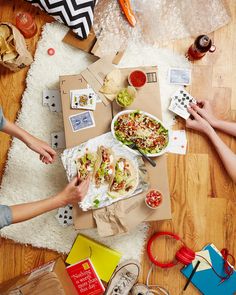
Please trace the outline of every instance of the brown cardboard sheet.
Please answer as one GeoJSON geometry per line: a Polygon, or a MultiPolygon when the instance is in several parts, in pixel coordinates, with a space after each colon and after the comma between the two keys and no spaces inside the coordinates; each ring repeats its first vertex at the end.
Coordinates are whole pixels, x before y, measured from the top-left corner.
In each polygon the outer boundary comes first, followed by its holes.
{"type": "MultiPolygon", "coordinates": [[[[167,162],[166,155],[154,158],[157,164],[155,168],[151,166],[147,161],[146,164],[150,179],[150,188],[155,188],[161,191],[164,197],[162,205],[155,210],[147,208],[144,202],[144,197],[146,193],[142,193],[135,197],[135,205],[132,206],[133,199],[132,198],[121,201],[123,210],[130,213],[126,215],[127,220],[121,220],[121,223],[125,225],[126,230],[129,230],[144,220],[149,221],[171,219],[171,209],[167,168],[167,162]],[[128,217],[133,218],[130,221],[128,217]],[[134,216],[136,216],[134,221],[134,216]]],[[[113,116],[117,113],[122,110],[115,102],[112,106],[102,104],[98,105],[94,114],[96,123],[96,127],[73,133],[68,123],[68,116],[78,112],[70,109],[69,100],[67,93],[71,89],[77,85],[76,80],[78,76],[63,76],[60,80],[62,99],[63,116],[64,118],[66,143],[67,148],[75,146],[89,139],[102,134],[110,130],[110,124],[113,116]]],[[[157,67],[138,67],[146,73],[148,80],[147,84],[139,90],[136,98],[130,109],[139,109],[151,113],[161,120],[162,116],[157,70],[157,67]]],[[[92,211],[84,212],[80,210],[76,205],[73,210],[75,228],[80,229],[90,228],[96,226],[92,211]]],[[[104,68],[108,69],[108,60],[100,59],[98,62],[88,67],[90,73],[97,81],[96,83],[101,84],[105,76],[110,71],[104,71],[104,68]]],[[[128,85],[127,80],[128,75],[133,69],[121,69],[124,87],[128,85]]],[[[112,205],[105,209],[103,208],[95,210],[97,215],[104,213],[110,208],[114,211],[112,205]]],[[[89,86],[93,87],[92,82],[89,86]]]]}

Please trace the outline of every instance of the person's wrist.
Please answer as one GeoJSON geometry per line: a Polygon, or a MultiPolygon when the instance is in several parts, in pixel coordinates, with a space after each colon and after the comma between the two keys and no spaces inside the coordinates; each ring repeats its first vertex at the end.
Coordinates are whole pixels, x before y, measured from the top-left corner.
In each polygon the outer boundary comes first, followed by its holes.
{"type": "Polygon", "coordinates": [[[67,205],[68,203],[66,195],[62,192],[60,193],[59,193],[53,197],[54,204],[56,207],[57,208],[63,207],[67,205]]]}
{"type": "Polygon", "coordinates": [[[213,121],[212,119],[210,123],[212,127],[217,129],[220,123],[220,120],[216,118],[213,119],[213,121]]]}
{"type": "Polygon", "coordinates": [[[21,141],[25,143],[25,145],[29,147],[32,141],[32,137],[33,138],[29,133],[25,132],[21,137],[21,141]]]}
{"type": "Polygon", "coordinates": [[[213,136],[215,133],[215,132],[212,126],[210,125],[208,126],[204,129],[205,136],[206,134],[210,139],[212,135],[213,136]]]}

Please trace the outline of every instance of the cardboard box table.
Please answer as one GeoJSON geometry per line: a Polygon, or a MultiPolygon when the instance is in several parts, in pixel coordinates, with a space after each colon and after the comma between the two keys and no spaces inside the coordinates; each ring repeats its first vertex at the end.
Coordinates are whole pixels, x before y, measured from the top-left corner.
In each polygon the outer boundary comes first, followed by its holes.
{"type": "MultiPolygon", "coordinates": [[[[110,124],[112,119],[115,114],[122,110],[114,101],[112,105],[109,104],[105,105],[102,103],[97,104],[97,108],[94,112],[94,116],[96,124],[95,127],[76,132],[73,132],[69,123],[69,116],[81,111],[70,109],[70,101],[69,92],[73,89],[78,89],[87,83],[81,86],[78,82],[79,75],[74,76],[64,76],[60,77],[60,83],[62,104],[64,125],[65,127],[66,147],[69,148],[77,145],[89,139],[107,132],[110,131],[110,124]]],[[[146,165],[150,179],[150,188],[155,188],[161,191],[164,197],[161,207],[156,210],[150,209],[150,214],[145,221],[149,221],[171,219],[171,209],[169,189],[167,167],[167,162],[166,155],[154,158],[157,164],[156,167],[152,167],[147,161],[146,165]]],[[[162,116],[161,105],[157,71],[157,67],[153,66],[154,67],[146,67],[138,68],[145,72],[147,76],[147,83],[143,88],[139,89],[136,99],[129,109],[137,109],[151,113],[161,120],[162,116]]],[[[97,92],[102,85],[104,77],[112,70],[111,64],[107,61],[103,61],[102,59],[90,66],[90,74],[97,80],[94,85],[88,76],[86,79],[90,86],[97,92]]],[[[74,206],[74,219],[75,227],[79,229],[97,227],[92,215],[92,211],[83,212],[78,206],[74,206]]],[[[128,85],[127,79],[128,75],[134,68],[130,69],[121,69],[123,84],[124,87],[128,85]]],[[[143,202],[143,206],[146,206],[143,199],[146,194],[146,192],[134,197],[143,202]]],[[[121,202],[129,202],[130,199],[119,201],[121,202]]]]}

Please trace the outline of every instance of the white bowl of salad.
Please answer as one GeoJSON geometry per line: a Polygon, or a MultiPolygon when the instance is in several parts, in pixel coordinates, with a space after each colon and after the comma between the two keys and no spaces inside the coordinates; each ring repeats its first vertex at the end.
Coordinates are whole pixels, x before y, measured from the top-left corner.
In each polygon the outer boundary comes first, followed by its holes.
{"type": "Polygon", "coordinates": [[[169,130],[164,126],[163,122],[154,116],[146,112],[141,111],[137,110],[126,110],[118,113],[113,119],[111,125],[111,130],[113,137],[123,144],[127,148],[137,154],[139,153],[135,150],[128,147],[134,144],[138,147],[139,151],[140,150],[149,157],[154,157],[162,155],[166,152],[169,142],[169,130]]]}

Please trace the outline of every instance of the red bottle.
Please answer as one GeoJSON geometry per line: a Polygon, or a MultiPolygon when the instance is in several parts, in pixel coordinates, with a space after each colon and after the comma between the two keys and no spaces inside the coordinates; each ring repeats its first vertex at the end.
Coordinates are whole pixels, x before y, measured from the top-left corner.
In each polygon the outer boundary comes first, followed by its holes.
{"type": "Polygon", "coordinates": [[[19,12],[16,16],[16,25],[17,27],[21,32],[24,36],[25,38],[29,38],[33,37],[36,33],[37,32],[37,28],[36,24],[33,19],[31,15],[29,13],[25,12],[19,12]]]}
{"type": "Polygon", "coordinates": [[[194,42],[189,48],[187,54],[186,52],[186,57],[191,61],[198,60],[202,58],[208,51],[212,53],[213,52],[216,50],[216,46],[214,45],[212,45],[212,40],[206,35],[199,35],[194,42]]]}

